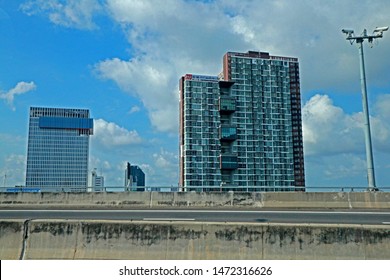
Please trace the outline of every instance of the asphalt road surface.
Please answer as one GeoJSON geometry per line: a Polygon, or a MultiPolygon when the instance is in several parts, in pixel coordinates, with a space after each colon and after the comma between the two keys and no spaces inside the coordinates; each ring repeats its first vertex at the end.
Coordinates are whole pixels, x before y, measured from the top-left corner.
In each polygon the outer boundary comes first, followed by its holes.
{"type": "Polygon", "coordinates": [[[5,210],[3,208],[0,212],[0,220],[13,219],[58,219],[81,220],[106,220],[161,221],[190,221],[213,222],[278,223],[292,223],[299,224],[303,223],[338,224],[355,224],[378,225],[388,225],[390,229],[390,211],[359,211],[355,210],[343,211],[318,211],[296,210],[270,211],[266,210],[254,211],[230,210],[191,210],[187,209],[167,210],[156,209],[150,210],[92,210],[66,209],[58,210],[36,209],[32,210],[20,209],[9,209],[5,210]]]}

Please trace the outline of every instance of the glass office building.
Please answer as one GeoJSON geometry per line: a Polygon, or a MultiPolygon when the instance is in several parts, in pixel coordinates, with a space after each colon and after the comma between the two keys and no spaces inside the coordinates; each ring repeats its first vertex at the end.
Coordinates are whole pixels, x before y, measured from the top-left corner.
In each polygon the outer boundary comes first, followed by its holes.
{"type": "Polygon", "coordinates": [[[32,107],[30,108],[27,156],[26,187],[40,188],[43,191],[86,191],[88,183],[89,138],[93,133],[93,119],[89,117],[89,110],[81,109],[43,108],[32,107]]]}
{"type": "Polygon", "coordinates": [[[259,52],[238,53],[228,52],[223,59],[223,71],[219,77],[187,74],[180,79],[180,166],[179,185],[185,190],[203,190],[220,191],[226,190],[249,191],[283,191],[304,190],[305,183],[304,172],[299,74],[299,64],[297,58],[271,56],[267,53],[259,52]]]}
{"type": "Polygon", "coordinates": [[[140,167],[139,167],[135,165],[131,165],[128,161],[126,165],[125,176],[125,190],[128,191],[145,191],[145,174],[140,167]]]}

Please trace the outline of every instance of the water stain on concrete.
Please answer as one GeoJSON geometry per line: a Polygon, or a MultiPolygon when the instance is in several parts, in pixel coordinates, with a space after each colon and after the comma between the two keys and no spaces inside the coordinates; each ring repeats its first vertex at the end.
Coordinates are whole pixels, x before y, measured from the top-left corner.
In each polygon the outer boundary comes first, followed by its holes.
{"type": "Polygon", "coordinates": [[[46,232],[52,234],[53,236],[57,236],[57,235],[61,236],[68,235],[72,235],[77,226],[76,224],[65,222],[52,222],[54,223],[46,222],[42,222],[38,223],[33,223],[30,231],[33,235],[33,233],[44,233],[46,232]]]}
{"type": "Polygon", "coordinates": [[[274,226],[270,227],[265,228],[265,243],[268,243],[272,245],[274,244],[278,244],[280,248],[290,245],[296,242],[297,229],[293,227],[285,227],[274,226]]]}
{"type": "Polygon", "coordinates": [[[18,222],[8,221],[0,221],[0,238],[9,234],[10,233],[17,233],[22,231],[22,224],[18,222]]]}
{"type": "Polygon", "coordinates": [[[241,227],[237,227],[230,229],[226,229],[215,231],[215,237],[218,239],[228,241],[236,241],[245,243],[247,247],[252,248],[254,241],[255,243],[262,239],[263,233],[260,231],[247,228],[249,227],[241,226],[241,227]]]}
{"type": "Polygon", "coordinates": [[[200,231],[182,228],[177,226],[165,225],[151,225],[129,224],[124,224],[86,223],[82,223],[82,233],[87,244],[99,240],[115,240],[123,237],[134,245],[145,246],[159,245],[162,241],[169,240],[174,241],[178,239],[190,240],[202,238],[207,235],[207,231],[201,230],[200,231]]]}

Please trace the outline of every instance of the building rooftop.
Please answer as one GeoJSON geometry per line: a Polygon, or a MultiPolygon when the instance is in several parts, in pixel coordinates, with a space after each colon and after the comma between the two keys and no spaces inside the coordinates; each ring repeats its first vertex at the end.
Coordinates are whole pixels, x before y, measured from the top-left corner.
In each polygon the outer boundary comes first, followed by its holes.
{"type": "Polygon", "coordinates": [[[290,57],[275,56],[271,56],[268,52],[252,51],[249,51],[245,53],[235,52],[229,52],[226,54],[240,57],[255,58],[270,59],[281,60],[285,60],[293,62],[298,62],[298,58],[290,57]]]}

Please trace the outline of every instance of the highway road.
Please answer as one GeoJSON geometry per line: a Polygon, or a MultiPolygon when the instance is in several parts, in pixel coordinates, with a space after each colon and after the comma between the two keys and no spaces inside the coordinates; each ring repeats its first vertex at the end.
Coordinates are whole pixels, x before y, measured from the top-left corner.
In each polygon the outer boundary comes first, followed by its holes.
{"type": "Polygon", "coordinates": [[[355,210],[345,211],[328,211],[324,210],[320,211],[295,210],[287,211],[264,210],[254,211],[230,210],[191,210],[187,209],[171,210],[163,210],[159,209],[149,210],[82,210],[76,209],[72,210],[66,209],[58,210],[36,209],[32,210],[20,209],[2,209],[0,212],[0,220],[13,219],[57,219],[80,220],[117,220],[150,221],[191,221],[214,222],[232,222],[277,223],[296,223],[347,224],[387,225],[390,227],[390,211],[359,211],[355,210]]]}

